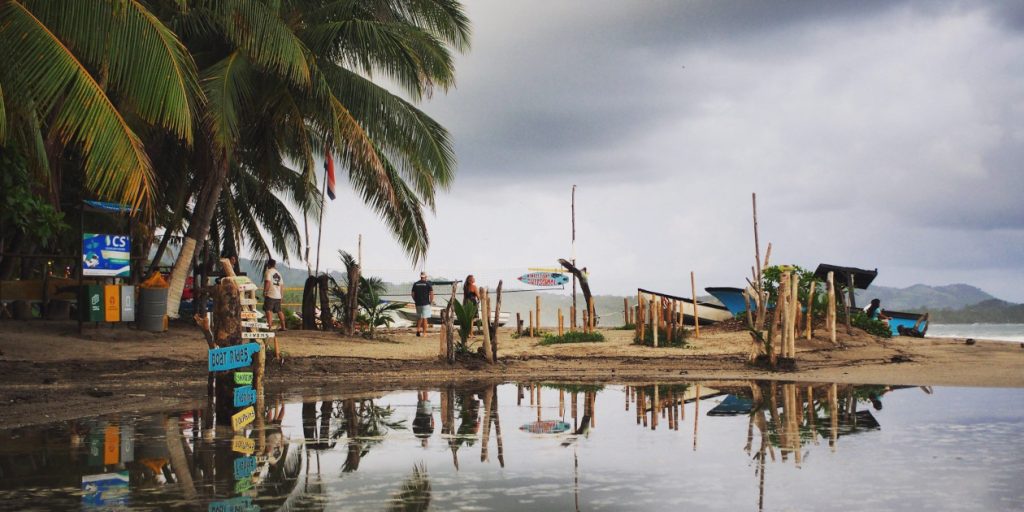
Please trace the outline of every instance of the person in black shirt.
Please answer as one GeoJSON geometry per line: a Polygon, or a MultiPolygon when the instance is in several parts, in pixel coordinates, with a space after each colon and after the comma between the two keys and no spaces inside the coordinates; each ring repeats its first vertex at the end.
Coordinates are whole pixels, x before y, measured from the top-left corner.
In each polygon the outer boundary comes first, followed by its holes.
{"type": "Polygon", "coordinates": [[[416,326],[416,334],[418,337],[423,335],[428,329],[428,320],[432,315],[431,305],[434,300],[434,292],[425,272],[421,272],[419,281],[415,282],[412,286],[412,297],[416,306],[418,318],[416,326]]]}

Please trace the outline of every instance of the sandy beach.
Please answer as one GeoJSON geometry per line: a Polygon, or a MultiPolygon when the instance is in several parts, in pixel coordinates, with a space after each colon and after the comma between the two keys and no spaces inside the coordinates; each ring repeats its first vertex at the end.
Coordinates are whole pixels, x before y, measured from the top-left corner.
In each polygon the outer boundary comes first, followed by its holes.
{"type": "MultiPolygon", "coordinates": [[[[725,326],[702,329],[701,338],[691,340],[691,348],[653,348],[632,345],[632,331],[602,330],[607,342],[539,346],[536,338],[513,338],[511,331],[500,332],[499,364],[491,365],[475,360],[461,360],[452,367],[437,360],[439,341],[436,331],[422,339],[405,330],[385,333],[377,340],[343,337],[339,334],[307,331],[280,332],[278,339],[285,357],[283,361],[267,361],[267,393],[292,395],[370,393],[400,388],[428,387],[451,381],[550,381],[622,383],[768,379],[785,381],[907,385],[1024,387],[1024,347],[1017,343],[978,340],[973,346],[958,338],[894,338],[886,341],[858,331],[852,337],[841,332],[836,347],[819,331],[812,340],[798,339],[796,371],[774,372],[749,367],[745,361],[750,342],[748,333],[725,326]]],[[[1,322],[0,329],[0,428],[35,424],[114,412],[155,410],[206,396],[206,345],[196,329],[175,325],[168,333],[155,334],[122,328],[87,329],[80,338],[73,322],[1,322]]]]}

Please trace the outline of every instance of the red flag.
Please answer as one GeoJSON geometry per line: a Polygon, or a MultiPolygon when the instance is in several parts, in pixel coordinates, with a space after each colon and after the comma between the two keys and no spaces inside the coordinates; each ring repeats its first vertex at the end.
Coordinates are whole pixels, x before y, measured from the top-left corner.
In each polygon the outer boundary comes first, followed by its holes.
{"type": "Polygon", "coordinates": [[[325,167],[327,175],[327,194],[331,200],[335,200],[335,177],[333,160],[329,150],[325,155],[325,167]]]}

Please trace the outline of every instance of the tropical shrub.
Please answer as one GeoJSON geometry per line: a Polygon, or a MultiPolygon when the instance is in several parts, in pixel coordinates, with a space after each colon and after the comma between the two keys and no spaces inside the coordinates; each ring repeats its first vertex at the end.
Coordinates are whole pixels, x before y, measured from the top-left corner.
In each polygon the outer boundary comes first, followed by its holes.
{"type": "Polygon", "coordinates": [[[589,333],[580,331],[572,331],[559,335],[548,335],[543,337],[538,345],[548,345],[574,343],[601,342],[605,342],[605,337],[599,332],[593,332],[589,333]]]}
{"type": "Polygon", "coordinates": [[[884,338],[892,338],[892,333],[890,327],[882,321],[869,318],[864,312],[856,312],[851,317],[851,325],[867,332],[872,335],[884,338]]]}
{"type": "Polygon", "coordinates": [[[473,325],[477,317],[478,307],[476,303],[472,301],[460,302],[456,299],[453,299],[453,310],[459,323],[458,333],[459,335],[459,341],[455,348],[457,354],[466,354],[471,353],[468,340],[471,333],[473,325]]]}

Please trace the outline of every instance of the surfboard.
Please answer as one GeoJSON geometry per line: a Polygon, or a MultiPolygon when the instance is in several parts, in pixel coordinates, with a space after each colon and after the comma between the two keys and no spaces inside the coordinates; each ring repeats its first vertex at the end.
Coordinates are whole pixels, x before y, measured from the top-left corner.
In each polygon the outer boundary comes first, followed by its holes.
{"type": "Polygon", "coordinates": [[[570,280],[565,274],[550,272],[533,272],[519,276],[518,280],[526,284],[534,286],[560,286],[565,284],[570,280]]]}

